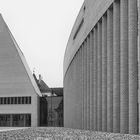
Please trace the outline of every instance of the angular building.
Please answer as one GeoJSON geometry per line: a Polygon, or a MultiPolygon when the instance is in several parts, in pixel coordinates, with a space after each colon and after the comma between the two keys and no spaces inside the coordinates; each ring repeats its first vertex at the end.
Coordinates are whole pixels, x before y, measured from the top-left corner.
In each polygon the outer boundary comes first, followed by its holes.
{"type": "Polygon", "coordinates": [[[3,19],[1,15],[0,16],[0,127],[7,126],[7,127],[11,126],[13,127],[22,126],[20,127],[27,126],[25,127],[34,126],[38,126],[39,124],[39,116],[40,112],[39,107],[39,98],[41,94],[33,77],[31,73],[27,64],[24,56],[13,37],[11,33],[3,19]]]}
{"type": "Polygon", "coordinates": [[[139,63],[139,48],[140,32],[138,32],[139,27],[140,9],[139,4],[140,0],[85,0],[73,27],[66,49],[64,59],[64,126],[72,128],[89,129],[89,130],[109,132],[125,133],[136,134],[140,133],[139,102],[138,98],[139,94],[138,71],[140,70],[139,63]]]}

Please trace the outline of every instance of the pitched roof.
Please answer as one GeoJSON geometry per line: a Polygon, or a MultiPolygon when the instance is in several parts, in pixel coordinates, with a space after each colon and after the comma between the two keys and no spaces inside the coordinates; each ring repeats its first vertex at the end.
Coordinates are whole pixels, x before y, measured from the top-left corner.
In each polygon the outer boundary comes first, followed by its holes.
{"type": "Polygon", "coordinates": [[[17,94],[15,93],[23,95],[24,94],[30,94],[35,93],[40,96],[42,96],[36,83],[28,66],[24,56],[18,45],[15,40],[13,36],[5,22],[1,14],[0,17],[0,67],[0,94],[8,93],[9,94],[13,94],[11,93],[17,94]]]}
{"type": "Polygon", "coordinates": [[[51,88],[52,91],[58,96],[63,96],[63,88],[51,88]]]}
{"type": "Polygon", "coordinates": [[[42,80],[39,82],[40,90],[42,93],[49,92],[51,91],[47,84],[42,80]]]}

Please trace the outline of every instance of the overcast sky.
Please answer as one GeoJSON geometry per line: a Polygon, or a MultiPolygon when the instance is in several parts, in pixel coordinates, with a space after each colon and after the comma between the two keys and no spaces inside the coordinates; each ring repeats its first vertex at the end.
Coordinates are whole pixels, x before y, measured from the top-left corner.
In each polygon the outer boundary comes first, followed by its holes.
{"type": "Polygon", "coordinates": [[[32,72],[34,67],[36,75],[40,74],[43,76],[43,80],[46,82],[49,87],[58,87],[63,85],[63,59],[66,46],[70,33],[76,18],[84,0],[0,0],[0,11],[4,19],[9,27],[24,55],[32,72]]]}

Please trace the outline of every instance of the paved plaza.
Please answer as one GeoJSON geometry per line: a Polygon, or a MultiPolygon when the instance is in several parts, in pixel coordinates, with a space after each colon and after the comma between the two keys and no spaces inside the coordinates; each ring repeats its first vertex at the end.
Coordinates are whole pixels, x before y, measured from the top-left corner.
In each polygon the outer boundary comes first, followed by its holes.
{"type": "Polygon", "coordinates": [[[0,131],[0,140],[140,140],[140,136],[136,135],[122,134],[107,133],[101,132],[87,131],[75,129],[61,128],[55,127],[45,127],[47,128],[39,127],[35,127],[33,128],[29,128],[17,129],[13,130],[13,127],[11,131],[9,129],[7,130],[0,131]]]}

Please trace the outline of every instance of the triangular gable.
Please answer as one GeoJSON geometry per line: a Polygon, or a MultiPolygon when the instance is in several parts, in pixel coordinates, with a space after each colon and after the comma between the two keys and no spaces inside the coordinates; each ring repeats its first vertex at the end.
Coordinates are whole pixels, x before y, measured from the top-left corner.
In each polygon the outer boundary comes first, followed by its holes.
{"type": "Polygon", "coordinates": [[[5,93],[5,94],[11,91],[12,92],[18,92],[22,94],[27,93],[25,94],[32,92],[31,93],[35,92],[36,93],[40,96],[42,96],[34,79],[23,54],[16,42],[8,27],[4,21],[1,15],[0,16],[0,95],[1,93],[5,93]]]}

